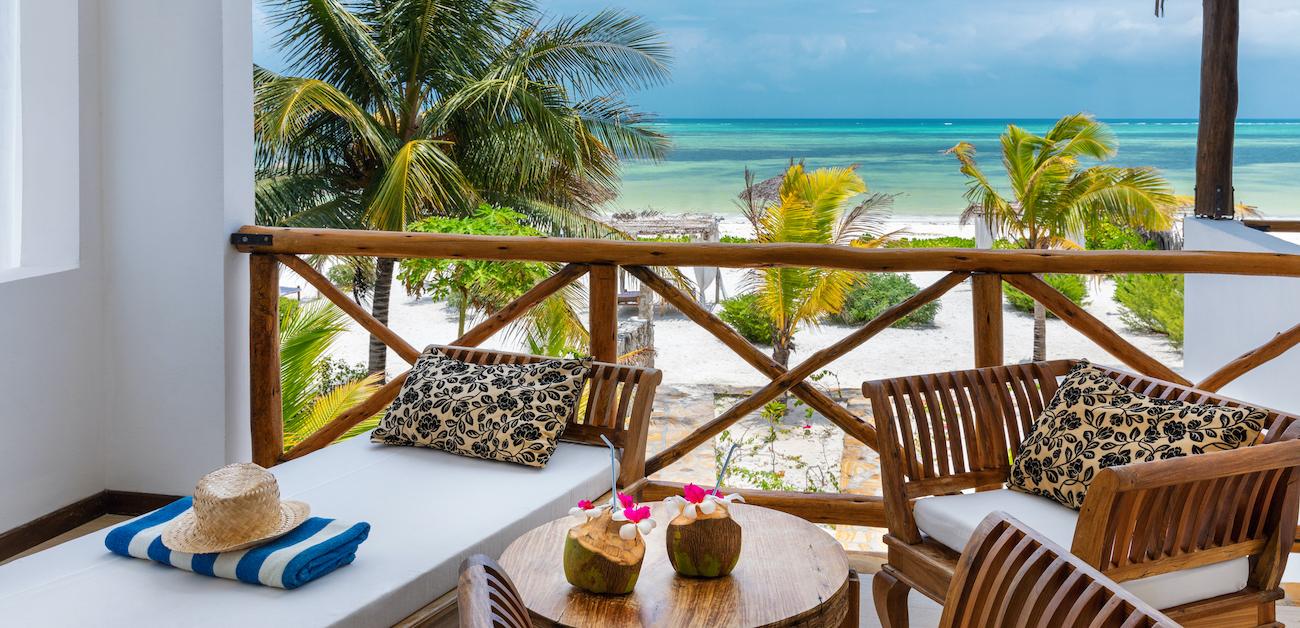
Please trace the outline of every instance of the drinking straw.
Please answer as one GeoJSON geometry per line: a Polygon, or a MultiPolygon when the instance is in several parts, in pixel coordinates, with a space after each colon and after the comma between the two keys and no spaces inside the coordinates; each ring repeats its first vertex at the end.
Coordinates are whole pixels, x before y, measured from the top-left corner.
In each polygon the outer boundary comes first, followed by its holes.
{"type": "Polygon", "coordinates": [[[619,465],[615,447],[609,439],[602,433],[599,438],[606,444],[610,451],[611,471],[611,499],[610,506],[612,510],[616,510],[618,505],[617,498],[618,492],[617,487],[618,467],[619,465]]]}
{"type": "Polygon", "coordinates": [[[734,453],[739,448],[739,443],[734,443],[729,449],[725,457],[721,468],[718,474],[713,493],[716,496],[719,490],[734,453]]]}

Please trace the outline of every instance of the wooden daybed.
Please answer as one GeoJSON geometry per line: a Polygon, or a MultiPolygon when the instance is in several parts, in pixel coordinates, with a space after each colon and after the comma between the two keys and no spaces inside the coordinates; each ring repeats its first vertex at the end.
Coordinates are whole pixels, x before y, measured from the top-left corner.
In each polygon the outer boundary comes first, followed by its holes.
{"type": "MultiPolygon", "coordinates": [[[[300,589],[285,591],[192,574],[144,561],[109,554],[103,544],[104,530],[0,567],[0,624],[18,626],[276,626],[362,626],[419,625],[446,609],[435,600],[453,600],[461,560],[478,552],[498,556],[513,539],[529,529],[565,514],[579,499],[594,499],[610,489],[609,454],[599,437],[603,434],[621,447],[621,483],[630,484],[644,476],[645,442],[654,393],[661,377],[658,370],[596,362],[577,415],[566,428],[561,443],[544,470],[464,457],[427,449],[378,445],[361,436],[273,467],[284,498],[308,501],[316,515],[371,522],[371,536],[359,549],[356,562],[300,589]]],[[[442,349],[453,356],[479,363],[524,362],[542,358],[503,352],[452,347],[442,349]]]]}
{"type": "MultiPolygon", "coordinates": [[[[1105,468],[1093,482],[1080,512],[1046,499],[1004,488],[1010,469],[1010,458],[1074,362],[1063,360],[880,380],[863,384],[877,423],[886,515],[888,561],[872,582],[876,605],[884,626],[907,626],[906,594],[912,588],[941,603],[948,592],[960,552],[988,512],[1003,511],[1030,526],[1183,625],[1265,626],[1274,621],[1274,603],[1284,595],[1279,585],[1297,521],[1297,467],[1300,463],[1299,423],[1293,415],[1269,410],[1264,444],[1229,451],[1105,468]]],[[[1113,369],[1102,369],[1122,386],[1158,398],[1234,406],[1244,403],[1195,389],[1113,369]]]]}

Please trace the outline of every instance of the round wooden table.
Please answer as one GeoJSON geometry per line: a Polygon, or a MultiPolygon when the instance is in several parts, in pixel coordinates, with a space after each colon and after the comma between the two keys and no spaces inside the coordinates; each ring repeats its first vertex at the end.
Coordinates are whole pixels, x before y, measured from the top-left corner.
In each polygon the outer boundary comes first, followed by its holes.
{"type": "MultiPolygon", "coordinates": [[[[727,577],[704,579],[677,576],[668,559],[665,546],[666,517],[662,503],[651,503],[658,528],[646,538],[647,549],[635,591],[627,596],[603,596],[586,593],[569,585],[563,573],[563,541],[568,529],[580,522],[576,517],[566,517],[535,528],[512,543],[499,560],[517,587],[535,622],[541,625],[584,626],[842,626],[850,609],[851,596],[847,556],[837,541],[825,531],[800,518],[774,510],[742,504],[732,505],[732,516],[743,528],[742,554],[734,571],[727,577]]],[[[848,624],[857,625],[856,616],[848,624]]]]}

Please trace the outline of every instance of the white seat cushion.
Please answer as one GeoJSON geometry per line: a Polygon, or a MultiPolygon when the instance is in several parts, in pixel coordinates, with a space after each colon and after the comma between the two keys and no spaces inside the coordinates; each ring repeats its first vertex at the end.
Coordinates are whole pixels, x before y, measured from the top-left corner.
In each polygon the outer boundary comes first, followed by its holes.
{"type": "MultiPolygon", "coordinates": [[[[1039,532],[1068,551],[1072,547],[1078,512],[1045,498],[1007,489],[922,498],[914,506],[914,515],[918,528],[927,536],[956,551],[962,551],[977,527],[987,515],[995,511],[1003,511],[1039,532]]],[[[1249,574],[1249,558],[1243,558],[1122,582],[1122,586],[1156,608],[1163,609],[1241,590],[1246,586],[1249,574]]]]}
{"type": "Polygon", "coordinates": [[[374,445],[361,436],[274,468],[283,497],[309,502],[313,515],[371,522],[372,530],[353,564],[295,590],[287,591],[198,575],[141,560],[112,555],[103,547],[104,530],[0,567],[0,624],[19,626],[275,626],[390,626],[456,586],[459,563],[468,555],[481,552],[497,557],[513,539],[530,529],[562,515],[580,499],[597,497],[609,488],[609,457],[606,448],[561,443],[545,469],[461,457],[428,449],[374,445]]]}

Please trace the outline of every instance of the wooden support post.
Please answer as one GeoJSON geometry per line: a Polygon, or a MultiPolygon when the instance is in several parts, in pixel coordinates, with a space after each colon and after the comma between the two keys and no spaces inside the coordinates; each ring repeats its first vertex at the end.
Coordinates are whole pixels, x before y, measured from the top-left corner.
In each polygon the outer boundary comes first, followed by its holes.
{"type": "Polygon", "coordinates": [[[530,310],[539,303],[563,288],[587,272],[588,267],[583,264],[568,264],[555,274],[540,282],[530,290],[485,319],[451,344],[457,346],[475,347],[530,310]]]}
{"type": "Polygon", "coordinates": [[[283,451],[283,428],[279,328],[279,263],[273,254],[252,254],[249,261],[250,275],[250,423],[253,462],[264,467],[271,467],[278,462],[283,451]]]}
{"type": "Polygon", "coordinates": [[[590,353],[596,361],[611,363],[617,362],[617,265],[591,265],[589,275],[589,315],[590,353]]]}
{"type": "Polygon", "coordinates": [[[370,333],[394,351],[409,364],[414,364],[421,352],[399,336],[390,328],[379,321],[351,298],[344,294],[310,265],[296,255],[278,255],[277,260],[314,286],[323,297],[327,298],[370,333]]]}
{"type": "Polygon", "coordinates": [[[1195,216],[1210,218],[1234,218],[1235,210],[1232,173],[1234,134],[1238,100],[1238,82],[1237,77],[1239,22],[1239,0],[1203,0],[1203,29],[1201,63],[1200,101],[1196,167],[1195,216]]]}
{"type": "Polygon", "coordinates": [[[1004,365],[1004,355],[1003,306],[1002,280],[999,274],[977,274],[972,276],[972,300],[975,367],[979,368],[1004,365]]]}
{"type": "Polygon", "coordinates": [[[1065,323],[1092,341],[1125,364],[1142,374],[1191,387],[1192,383],[1159,361],[1139,349],[1084,309],[1071,301],[1057,290],[1036,276],[1027,274],[1005,274],[1002,279],[1040,303],[1065,323]]]}
{"type": "Polygon", "coordinates": [[[1220,368],[1200,382],[1196,387],[1209,392],[1217,392],[1229,383],[1262,365],[1280,356],[1300,342],[1300,325],[1296,325],[1284,332],[1278,334],[1264,344],[1243,354],[1220,368]]]}
{"type": "MultiPolygon", "coordinates": [[[[780,378],[787,370],[742,337],[724,322],[694,301],[692,297],[646,267],[630,266],[625,268],[642,283],[643,295],[657,293],[686,316],[711,334],[761,373],[772,379],[780,378]]],[[[849,434],[870,447],[875,449],[875,430],[861,419],[806,381],[801,381],[789,390],[795,395],[849,434]]]]}
{"type": "MultiPolygon", "coordinates": [[[[965,280],[968,274],[960,272],[952,272],[904,301],[889,308],[863,326],[826,348],[819,350],[754,393],[737,403],[717,417],[703,424],[674,444],[666,448],[647,461],[646,467],[647,473],[654,473],[681,458],[746,415],[757,410],[810,376],[815,372],[860,345],[916,309],[940,297],[950,289],[965,280]]],[[[865,435],[852,434],[872,449],[878,449],[875,428],[862,425],[865,435]]]]}

